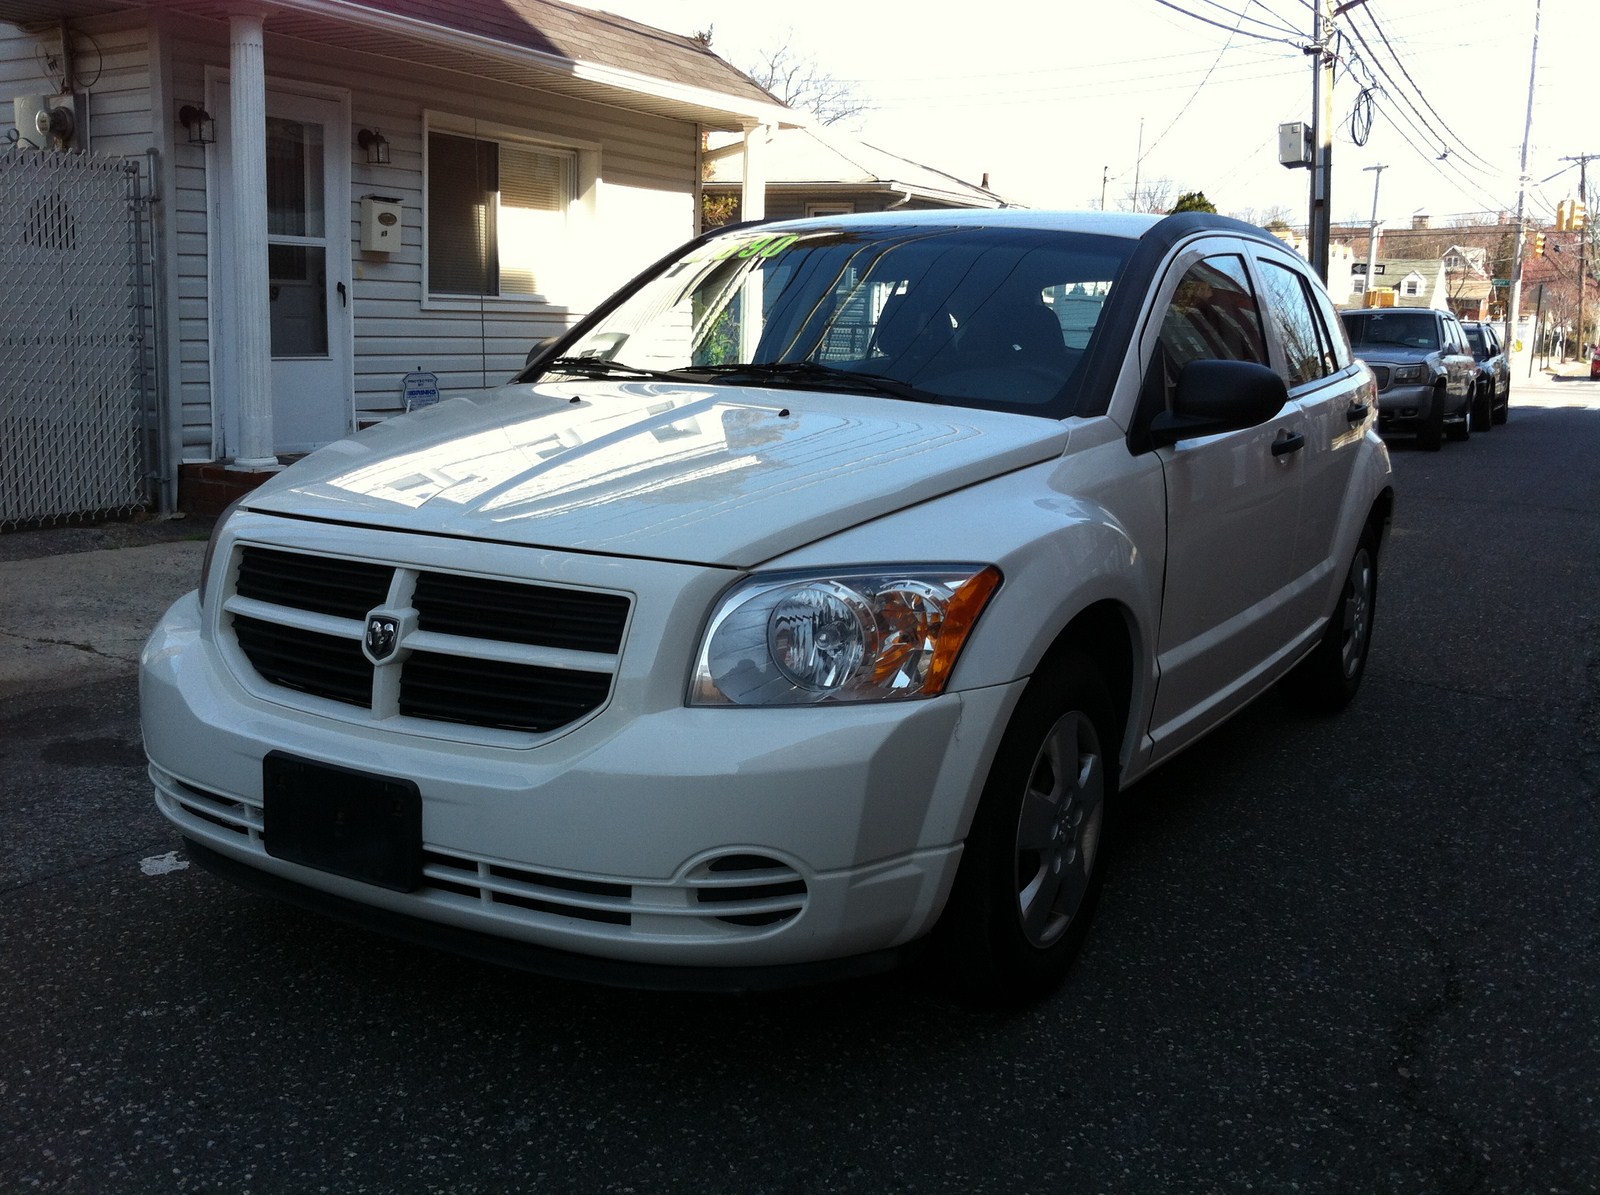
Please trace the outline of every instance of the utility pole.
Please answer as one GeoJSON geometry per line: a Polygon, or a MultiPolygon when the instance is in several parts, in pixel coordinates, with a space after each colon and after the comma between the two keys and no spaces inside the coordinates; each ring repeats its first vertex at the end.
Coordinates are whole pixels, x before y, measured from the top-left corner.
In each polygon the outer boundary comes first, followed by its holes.
{"type": "Polygon", "coordinates": [[[1364,306],[1372,307],[1371,294],[1375,279],[1378,238],[1378,197],[1382,171],[1386,169],[1386,165],[1380,164],[1364,168],[1365,171],[1375,172],[1372,216],[1369,232],[1369,242],[1367,255],[1366,278],[1364,285],[1364,306]]]}
{"type": "Polygon", "coordinates": [[[1329,49],[1332,40],[1333,20],[1333,0],[1312,0],[1314,17],[1312,45],[1305,51],[1313,57],[1313,101],[1314,143],[1311,173],[1308,231],[1309,235],[1309,262],[1326,285],[1329,273],[1331,226],[1330,187],[1331,175],[1333,92],[1333,57],[1329,49]]]}
{"type": "Polygon", "coordinates": [[[1140,170],[1142,159],[1142,142],[1145,118],[1141,116],[1140,121],[1134,168],[1133,193],[1133,201],[1132,210],[1137,213],[1139,209],[1139,192],[1140,170]]]}
{"type": "Polygon", "coordinates": [[[1530,78],[1524,134],[1521,152],[1516,220],[1516,234],[1510,295],[1507,310],[1505,344],[1514,348],[1516,341],[1516,327],[1519,319],[1523,269],[1525,204],[1528,179],[1527,171],[1537,71],[1537,57],[1540,32],[1541,0],[1535,0],[1534,13],[1534,27],[1530,66],[1530,78]]]}
{"type": "Polygon", "coordinates": [[[1577,332],[1580,349],[1589,342],[1585,339],[1585,298],[1587,267],[1587,257],[1586,174],[1587,162],[1599,154],[1583,154],[1561,158],[1562,161],[1577,161],[1580,169],[1579,184],[1579,211],[1585,213],[1576,224],[1579,235],[1578,300],[1577,332]]]}

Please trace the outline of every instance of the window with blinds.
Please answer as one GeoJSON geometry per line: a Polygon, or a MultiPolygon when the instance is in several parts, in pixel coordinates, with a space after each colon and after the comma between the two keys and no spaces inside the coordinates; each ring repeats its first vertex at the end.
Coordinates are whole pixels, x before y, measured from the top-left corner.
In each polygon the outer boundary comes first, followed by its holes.
{"type": "Polygon", "coordinates": [[[562,247],[569,207],[574,197],[574,155],[505,142],[430,131],[428,167],[428,284],[431,295],[527,297],[547,293],[562,247]]]}

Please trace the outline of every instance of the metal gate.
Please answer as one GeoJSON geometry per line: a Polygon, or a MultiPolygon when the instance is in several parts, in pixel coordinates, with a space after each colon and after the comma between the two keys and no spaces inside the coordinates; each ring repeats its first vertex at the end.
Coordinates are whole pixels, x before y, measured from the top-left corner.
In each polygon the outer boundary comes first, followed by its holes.
{"type": "Polygon", "coordinates": [[[94,513],[125,512],[146,504],[150,469],[144,338],[145,318],[141,266],[141,214],[138,163],[83,154],[28,150],[0,153],[0,528],[94,513]]]}

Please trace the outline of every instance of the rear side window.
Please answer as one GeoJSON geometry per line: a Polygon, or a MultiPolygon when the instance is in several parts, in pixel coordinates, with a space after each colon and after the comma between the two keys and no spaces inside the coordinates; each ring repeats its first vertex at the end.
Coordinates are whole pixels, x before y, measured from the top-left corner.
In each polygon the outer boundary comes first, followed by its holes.
{"type": "Polygon", "coordinates": [[[1299,272],[1273,262],[1262,262],[1262,285],[1268,300],[1269,317],[1277,330],[1286,356],[1280,370],[1291,389],[1327,376],[1338,368],[1330,336],[1321,326],[1321,319],[1313,309],[1309,285],[1299,272]]]}

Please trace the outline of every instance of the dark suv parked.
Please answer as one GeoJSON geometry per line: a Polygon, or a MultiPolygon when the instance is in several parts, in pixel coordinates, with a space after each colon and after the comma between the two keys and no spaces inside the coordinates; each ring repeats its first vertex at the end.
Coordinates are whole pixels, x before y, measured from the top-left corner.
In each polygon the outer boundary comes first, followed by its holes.
{"type": "Polygon", "coordinates": [[[1456,441],[1469,439],[1471,406],[1479,372],[1459,320],[1452,312],[1430,309],[1382,309],[1349,310],[1341,314],[1355,354],[1373,370],[1379,390],[1380,432],[1415,431],[1419,448],[1438,451],[1446,430],[1456,441]]]}
{"type": "Polygon", "coordinates": [[[1476,431],[1489,431],[1494,424],[1504,424],[1508,418],[1510,374],[1509,359],[1502,342],[1500,325],[1488,322],[1464,321],[1462,325],[1473,355],[1478,364],[1479,375],[1473,401],[1472,428],[1476,431]]]}

